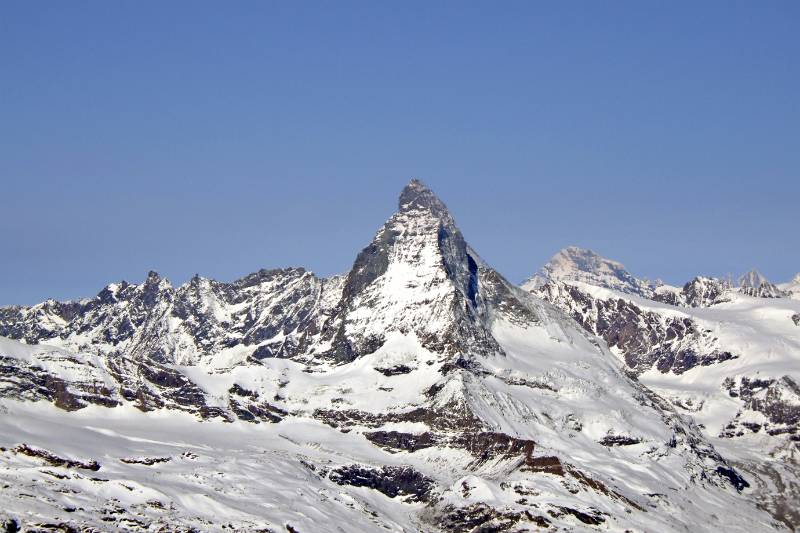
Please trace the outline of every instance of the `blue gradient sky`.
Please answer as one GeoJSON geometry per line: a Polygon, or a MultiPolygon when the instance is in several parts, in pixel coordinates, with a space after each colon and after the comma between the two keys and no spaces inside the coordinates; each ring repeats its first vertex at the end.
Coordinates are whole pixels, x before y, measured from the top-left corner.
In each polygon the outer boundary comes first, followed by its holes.
{"type": "Polygon", "coordinates": [[[399,191],[412,175],[421,178],[445,200],[472,246],[512,281],[521,281],[564,245],[577,244],[624,262],[634,274],[680,284],[697,274],[736,274],[755,266],[778,282],[800,271],[800,3],[796,2],[370,2],[214,2],[4,2],[0,8],[0,305],[93,295],[108,282],[121,279],[137,282],[152,268],[180,284],[196,272],[226,281],[262,267],[301,265],[327,275],[347,270],[359,250],[394,209],[399,191]]]}

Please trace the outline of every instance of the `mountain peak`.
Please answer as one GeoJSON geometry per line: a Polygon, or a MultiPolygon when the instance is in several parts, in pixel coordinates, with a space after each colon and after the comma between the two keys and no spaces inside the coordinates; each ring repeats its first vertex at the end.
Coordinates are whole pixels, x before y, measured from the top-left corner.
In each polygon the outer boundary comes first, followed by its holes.
{"type": "Polygon", "coordinates": [[[753,269],[748,272],[740,277],[739,280],[740,287],[747,288],[757,288],[764,284],[768,284],[769,282],[757,269],[753,269]]]}
{"type": "Polygon", "coordinates": [[[770,281],[757,270],[753,269],[739,278],[739,285],[741,292],[749,296],[765,298],[778,298],[786,296],[787,294],[770,281]]]}
{"type": "Polygon", "coordinates": [[[573,246],[569,246],[556,253],[543,268],[553,277],[563,277],[573,275],[578,272],[590,274],[609,274],[617,278],[630,276],[621,263],[608,259],[591,250],[573,246]]]}
{"type": "Polygon", "coordinates": [[[399,199],[399,208],[401,212],[407,212],[421,209],[429,211],[438,217],[449,216],[449,213],[445,204],[422,182],[414,177],[404,188],[401,193],[399,199]]]}
{"type": "Polygon", "coordinates": [[[162,291],[172,289],[172,286],[168,279],[162,277],[154,270],[149,271],[146,280],[140,285],[145,294],[150,295],[155,295],[162,291]]]}
{"type": "Polygon", "coordinates": [[[489,298],[513,300],[512,290],[501,276],[482,264],[468,245],[443,202],[421,181],[413,179],[404,187],[399,199],[399,211],[392,215],[376,234],[372,242],[359,253],[342,286],[342,298],[321,332],[320,357],[346,363],[364,355],[374,353],[395,334],[413,335],[423,348],[445,357],[468,354],[496,354],[502,351],[489,331],[487,313],[489,298]]]}
{"type": "Polygon", "coordinates": [[[647,283],[636,278],[627,271],[622,263],[605,258],[592,250],[574,246],[570,246],[561,250],[552,257],[539,273],[523,285],[527,287],[536,287],[548,279],[578,281],[627,293],[645,296],[650,294],[652,290],[647,283]]]}

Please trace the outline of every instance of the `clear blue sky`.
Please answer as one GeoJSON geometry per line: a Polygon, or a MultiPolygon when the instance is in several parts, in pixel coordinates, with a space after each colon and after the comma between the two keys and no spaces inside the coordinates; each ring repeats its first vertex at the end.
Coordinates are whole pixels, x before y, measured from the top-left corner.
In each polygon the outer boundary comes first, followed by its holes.
{"type": "Polygon", "coordinates": [[[106,283],[121,279],[138,282],[153,268],[179,284],[195,273],[227,281],[262,267],[305,266],[324,276],[348,270],[356,254],[394,210],[399,191],[413,175],[428,183],[449,206],[470,244],[512,281],[521,281],[564,245],[583,245],[626,264],[634,274],[680,284],[697,274],[736,274],[755,266],[778,282],[800,269],[800,2],[282,2],[26,2],[0,4],[0,305],[93,295],[106,283]]]}

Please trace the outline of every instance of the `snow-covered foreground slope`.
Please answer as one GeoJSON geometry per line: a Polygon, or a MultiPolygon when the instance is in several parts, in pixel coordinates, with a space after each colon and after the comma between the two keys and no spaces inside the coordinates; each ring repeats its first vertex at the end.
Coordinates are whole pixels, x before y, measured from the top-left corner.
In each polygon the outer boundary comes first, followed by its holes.
{"type": "Polygon", "coordinates": [[[149,530],[392,531],[517,531],[537,529],[637,531],[750,531],[786,527],[757,505],[756,488],[713,444],[694,421],[626,372],[615,353],[560,308],[507,282],[468,246],[443,203],[420,183],[413,180],[401,194],[399,209],[358,256],[350,273],[324,281],[301,269],[263,271],[228,284],[197,278],[176,289],[154,274],[143,285],[112,284],[92,300],[5,309],[0,316],[0,352],[0,432],[3,518],[32,530],[48,525],[105,530],[149,530]]]}
{"type": "Polygon", "coordinates": [[[278,425],[226,424],[221,421],[201,423],[188,414],[168,410],[145,414],[129,406],[112,409],[93,407],[68,415],[47,404],[3,403],[0,421],[0,514],[30,528],[61,524],[102,530],[222,531],[227,528],[252,531],[286,531],[288,526],[297,531],[331,531],[420,530],[414,512],[425,504],[408,501],[414,497],[389,498],[374,490],[345,487],[319,476],[314,468],[335,468],[355,461],[392,465],[399,462],[377,451],[363,439],[347,436],[311,420],[291,420],[278,425]],[[97,461],[91,468],[57,464],[61,458],[97,461]]]}
{"type": "Polygon", "coordinates": [[[545,330],[530,335],[511,324],[497,324],[496,332],[509,354],[485,360],[477,372],[453,371],[442,377],[441,364],[429,365],[425,350],[397,337],[386,349],[328,372],[308,374],[299,363],[276,359],[253,368],[241,367],[234,373],[212,374],[195,367],[189,373],[211,398],[224,397],[230,389],[264,395],[278,391],[286,396],[281,404],[292,413],[276,424],[261,424],[215,419],[202,422],[186,412],[164,409],[144,413],[129,403],[112,409],[96,406],[65,413],[49,403],[5,400],[0,405],[0,506],[9,518],[27,526],[55,524],[108,529],[219,530],[227,526],[248,530],[281,530],[288,525],[296,531],[463,531],[479,525],[517,530],[548,525],[574,530],[591,528],[671,531],[728,529],[742,531],[769,526],[772,520],[749,503],[734,470],[700,437],[697,430],[618,374],[611,361],[574,330],[555,351],[546,349],[553,340],[545,330]],[[390,353],[422,368],[403,375],[386,376],[376,370],[390,353]],[[437,386],[442,389],[431,402],[424,393],[437,386]],[[526,358],[551,356],[557,364],[526,358]]]}
{"type": "Polygon", "coordinates": [[[679,290],[657,289],[649,298],[569,279],[551,278],[529,289],[569,314],[588,331],[602,337],[641,383],[665,398],[681,413],[692,417],[711,443],[742,470],[755,487],[754,495],[761,506],[795,527],[800,524],[800,462],[798,458],[800,431],[800,303],[792,298],[776,296],[775,290],[760,290],[761,297],[751,296],[753,287],[775,287],[762,278],[751,275],[746,287],[737,289],[716,280],[697,278],[679,290]],[[701,305],[687,305],[691,301],[701,305]]]}

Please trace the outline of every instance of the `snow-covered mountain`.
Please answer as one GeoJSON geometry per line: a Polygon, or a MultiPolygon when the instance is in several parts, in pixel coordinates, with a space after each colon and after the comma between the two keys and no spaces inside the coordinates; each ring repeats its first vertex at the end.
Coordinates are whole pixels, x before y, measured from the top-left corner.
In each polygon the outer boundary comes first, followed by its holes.
{"type": "Polygon", "coordinates": [[[796,504],[800,499],[800,465],[797,458],[800,426],[800,302],[786,297],[787,288],[778,288],[755,271],[743,276],[738,287],[721,280],[699,277],[680,288],[660,286],[649,296],[609,288],[607,283],[594,284],[583,281],[601,276],[605,268],[595,275],[583,275],[582,279],[551,277],[529,288],[532,293],[550,302],[573,318],[587,331],[603,338],[620,360],[640,382],[663,397],[679,412],[693,418],[709,441],[731,459],[760,488],[753,493],[760,505],[793,527],[800,525],[800,513],[796,504]]]}
{"type": "Polygon", "coordinates": [[[793,277],[791,281],[777,285],[779,289],[785,293],[789,297],[796,299],[800,299],[800,272],[793,277]]]}
{"type": "Polygon", "coordinates": [[[571,246],[558,251],[542,269],[521,285],[526,289],[534,289],[550,280],[577,281],[626,293],[647,296],[652,295],[654,289],[649,284],[632,276],[621,263],[603,257],[591,250],[583,249],[575,246],[571,246]]]}
{"type": "MultiPolygon", "coordinates": [[[[486,264],[466,242],[443,202],[416,179],[401,192],[398,210],[358,255],[349,273],[324,280],[303,269],[263,270],[228,284],[198,277],[177,288],[152,272],[142,284],[115,283],[91,299],[0,309],[0,518],[9,528],[168,531],[521,531],[525,530],[746,531],[787,528],[799,523],[791,505],[797,479],[789,444],[795,445],[796,338],[787,334],[786,355],[775,355],[779,340],[765,340],[777,326],[752,324],[752,332],[783,373],[778,377],[754,381],[750,356],[726,349],[737,328],[723,337],[692,321],[694,310],[654,301],[656,290],[628,275],[621,265],[579,251],[569,252],[546,272],[560,274],[522,290],[486,264]],[[704,419],[686,406],[697,400],[654,380],[648,387],[647,376],[684,378],[698,368],[721,369],[734,362],[742,375],[718,384],[742,413],[729,415],[723,403],[704,419]],[[722,438],[709,428],[712,421],[732,425],[733,437],[722,438]],[[761,438],[776,459],[753,459],[761,438]],[[764,430],[738,433],[760,413],[764,430]],[[684,351],[677,365],[652,351],[684,351]],[[695,343],[704,348],[697,365],[688,352],[695,343]],[[619,342],[609,341],[608,322],[614,322],[619,342]],[[621,345],[639,356],[621,360],[621,345]],[[666,344],[678,330],[681,343],[666,344]]],[[[774,321],[798,302],[775,298],[774,321]]],[[[737,294],[741,321],[747,323],[749,297],[737,294]]],[[[707,290],[693,289],[696,301],[717,301],[707,290]]]]}
{"type": "Polygon", "coordinates": [[[762,298],[777,298],[786,296],[786,293],[780,289],[774,284],[767,279],[757,270],[754,269],[740,277],[739,282],[740,292],[747,295],[762,298]]]}

